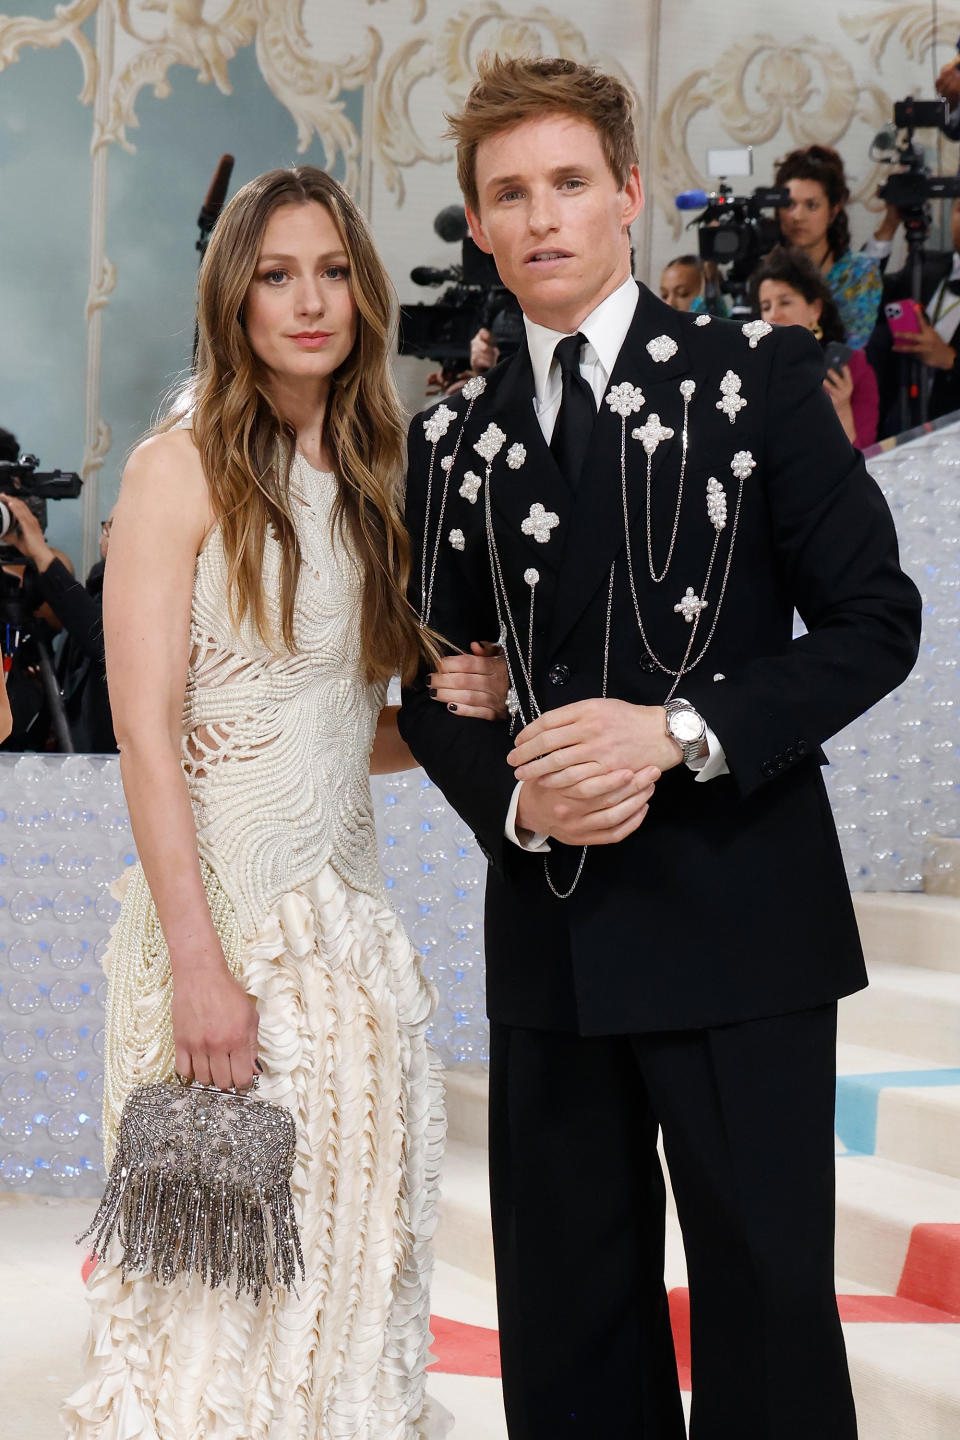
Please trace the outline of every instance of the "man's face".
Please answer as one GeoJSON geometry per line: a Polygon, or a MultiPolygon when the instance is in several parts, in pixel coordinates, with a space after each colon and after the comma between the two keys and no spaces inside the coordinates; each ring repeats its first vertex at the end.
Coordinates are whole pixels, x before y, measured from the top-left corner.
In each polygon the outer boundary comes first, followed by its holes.
{"type": "Polygon", "coordinates": [[[951,210],[951,235],[953,247],[956,253],[960,253],[960,199],[955,200],[951,210]]]}
{"type": "Polygon", "coordinates": [[[591,124],[559,112],[525,122],[481,142],[475,155],[479,211],[466,210],[472,236],[481,249],[493,255],[502,280],[532,321],[565,333],[575,333],[583,319],[630,274],[629,226],[642,209],[642,187],[636,166],[621,191],[609,168],[597,132],[591,124]]]}

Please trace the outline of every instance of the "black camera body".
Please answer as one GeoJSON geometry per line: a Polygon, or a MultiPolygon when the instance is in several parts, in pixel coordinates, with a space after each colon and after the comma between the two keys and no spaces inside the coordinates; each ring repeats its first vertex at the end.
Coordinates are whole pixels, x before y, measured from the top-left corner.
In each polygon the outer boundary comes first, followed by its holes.
{"type": "MultiPolygon", "coordinates": [[[[750,277],[760,261],[780,240],[779,220],[776,215],[765,215],[764,211],[777,211],[789,203],[789,191],[784,187],[756,187],[750,196],[735,196],[730,186],[721,183],[717,192],[699,201],[705,206],[691,224],[697,228],[700,259],[728,268],[724,278],[724,287],[732,300],[731,315],[749,317],[752,313],[747,292],[750,277]]],[[[700,208],[694,204],[697,192],[688,192],[687,196],[678,197],[677,203],[679,208],[700,208]]]]}
{"type": "MultiPolygon", "coordinates": [[[[82,478],[75,472],[65,472],[58,469],[50,472],[39,472],[37,456],[22,455],[19,461],[0,461],[0,493],[12,494],[24,502],[45,533],[47,522],[47,501],[79,497],[82,489],[82,478]]],[[[0,539],[18,527],[7,507],[0,500],[0,539]]],[[[23,563],[24,557],[15,547],[0,544],[0,564],[23,563]]]]}
{"type": "Polygon", "coordinates": [[[410,274],[414,283],[426,286],[447,285],[436,303],[418,303],[402,306],[400,314],[399,353],[433,360],[455,373],[469,366],[471,340],[481,328],[488,329],[503,359],[518,350],[523,336],[522,311],[513,294],[503,286],[492,257],[482,252],[468,234],[461,239],[461,263],[442,269],[416,267],[410,274]]]}
{"type": "Polygon", "coordinates": [[[947,124],[947,103],[943,100],[919,101],[910,96],[894,104],[894,124],[897,130],[906,132],[904,139],[896,146],[895,160],[902,168],[901,173],[892,174],[878,190],[878,196],[901,212],[908,240],[922,243],[929,229],[928,201],[932,199],[950,199],[960,197],[960,176],[934,176],[929,173],[922,153],[913,142],[914,129],[928,128],[944,130],[947,124]]]}

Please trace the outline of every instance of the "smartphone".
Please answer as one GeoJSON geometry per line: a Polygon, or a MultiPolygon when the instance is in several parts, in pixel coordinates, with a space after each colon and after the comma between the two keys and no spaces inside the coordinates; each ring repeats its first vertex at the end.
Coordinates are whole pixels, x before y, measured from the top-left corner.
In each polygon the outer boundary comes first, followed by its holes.
{"type": "Polygon", "coordinates": [[[841,373],[844,367],[850,363],[853,351],[849,345],[838,341],[830,341],[824,349],[824,358],[828,369],[841,373]]]}
{"type": "Polygon", "coordinates": [[[918,302],[912,299],[890,302],[884,305],[884,312],[889,328],[894,336],[905,333],[920,334],[922,329],[921,318],[922,308],[918,302]]]}

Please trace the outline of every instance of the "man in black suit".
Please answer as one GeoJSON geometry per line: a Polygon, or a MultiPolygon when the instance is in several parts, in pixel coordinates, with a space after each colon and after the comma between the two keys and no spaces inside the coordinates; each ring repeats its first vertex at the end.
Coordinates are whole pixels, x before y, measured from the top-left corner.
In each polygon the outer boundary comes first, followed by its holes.
{"type": "MultiPolygon", "coordinates": [[[[880,437],[898,433],[920,422],[919,397],[911,397],[907,416],[901,412],[900,385],[907,358],[914,358],[922,362],[921,381],[926,387],[927,419],[935,419],[960,409],[960,198],[954,201],[951,213],[952,251],[927,251],[923,258],[920,298],[924,308],[919,334],[901,333],[894,338],[884,317],[880,320],[867,346],[867,355],[877,374],[880,399],[880,437]]],[[[883,303],[909,298],[913,290],[910,264],[901,270],[885,275],[883,303]]]]}
{"type": "Polygon", "coordinates": [[[851,1440],[857,1429],[833,1284],[833,1124],[836,1000],[866,983],[860,946],[821,771],[823,742],[905,677],[917,653],[920,599],[899,567],[891,515],[823,393],[820,347],[800,331],[679,314],[631,279],[628,229],[642,206],[630,97],[620,82],[567,60],[497,60],[486,66],[453,126],[471,230],[525,310],[526,342],[519,353],[411,425],[407,512],[415,553],[412,597],[428,625],[466,652],[474,635],[502,636],[512,677],[513,728],[450,716],[431,674],[406,691],[399,724],[413,752],[475,832],[489,862],[485,925],[491,1044],[491,1184],[505,1402],[511,1440],[680,1438],[684,1431],[663,1278],[664,1184],[655,1146],[661,1128],[685,1243],[691,1291],[694,1438],[707,1440],[851,1440]],[[792,640],[794,606],[809,632],[792,640]]]}

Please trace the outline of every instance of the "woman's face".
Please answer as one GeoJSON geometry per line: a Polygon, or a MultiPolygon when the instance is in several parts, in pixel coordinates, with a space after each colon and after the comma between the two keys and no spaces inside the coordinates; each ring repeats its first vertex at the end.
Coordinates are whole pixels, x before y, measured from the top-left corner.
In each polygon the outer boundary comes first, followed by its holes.
{"type": "Polygon", "coordinates": [[[779,211],[781,231],[788,244],[808,250],[816,249],[826,242],[827,230],[841,207],[830,205],[823,185],[818,181],[798,179],[792,179],[786,184],[790,194],[790,203],[779,211]]]}
{"type": "Polygon", "coordinates": [[[243,305],[247,339],[255,355],[276,377],[291,381],[328,379],[350,354],[357,336],[357,310],[352,291],[347,253],[329,211],[322,204],[311,202],[283,204],[272,213],[265,228],[259,258],[243,305]]]}
{"type": "Polygon", "coordinates": [[[667,305],[682,311],[688,311],[701,290],[701,276],[696,267],[688,265],[669,265],[663,270],[660,281],[660,297],[667,305]]]}
{"type": "Polygon", "coordinates": [[[820,320],[822,305],[820,299],[810,302],[798,291],[784,282],[766,279],[759,286],[759,305],[761,317],[769,323],[775,325],[799,325],[809,329],[820,320]]]}

